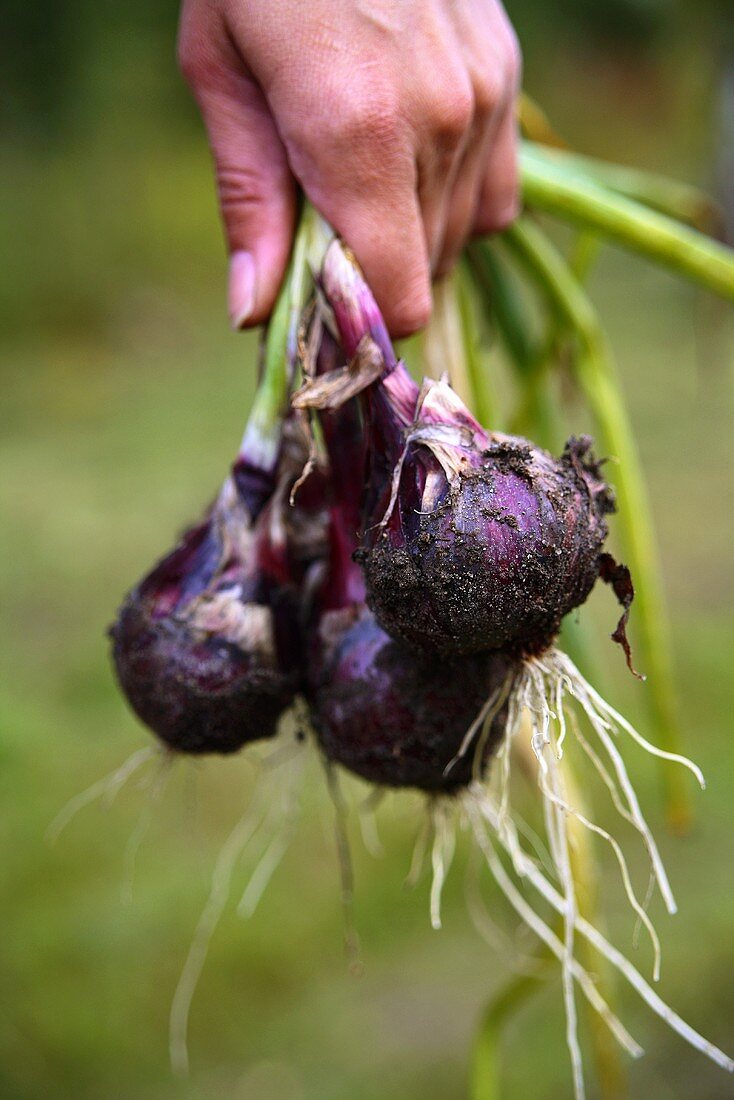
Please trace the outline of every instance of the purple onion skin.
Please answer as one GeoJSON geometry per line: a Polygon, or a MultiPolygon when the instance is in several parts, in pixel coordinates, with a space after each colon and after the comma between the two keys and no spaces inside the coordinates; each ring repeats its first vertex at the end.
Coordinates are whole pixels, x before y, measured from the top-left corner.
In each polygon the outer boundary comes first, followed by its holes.
{"type": "Polygon", "coordinates": [[[368,521],[358,557],[365,574],[367,601],[382,626],[392,635],[422,649],[452,654],[469,654],[492,648],[530,657],[550,646],[565,615],[585,601],[599,575],[599,557],[608,531],[604,516],[614,508],[612,498],[593,461],[587,457],[590,440],[570,440],[560,460],[516,437],[487,437],[466,468],[450,484],[432,453],[421,445],[411,447],[403,468],[396,506],[383,529],[368,521]]]}
{"type": "MultiPolygon", "coordinates": [[[[316,733],[327,758],[370,782],[391,787],[413,787],[429,792],[451,793],[468,784],[473,777],[474,755],[472,748],[445,773],[447,766],[454,759],[470,726],[491,693],[500,686],[510,670],[510,662],[499,654],[479,654],[464,658],[447,658],[417,653],[387,635],[366,607],[356,607],[325,613],[319,627],[318,659],[311,659],[308,694],[316,733]]],[[[506,715],[505,707],[494,721],[483,752],[482,771],[502,737],[506,715]]]]}
{"type": "Polygon", "coordinates": [[[289,706],[300,683],[300,644],[298,592],[289,574],[289,562],[268,537],[269,508],[267,504],[255,526],[244,535],[241,545],[250,551],[243,559],[231,531],[248,520],[247,511],[233,504],[222,523],[221,497],[204,522],[186,533],[180,543],[128,595],[111,630],[114,664],[120,684],[134,712],[173,751],[191,754],[235,752],[249,742],[273,736],[281,713],[289,706]]]}

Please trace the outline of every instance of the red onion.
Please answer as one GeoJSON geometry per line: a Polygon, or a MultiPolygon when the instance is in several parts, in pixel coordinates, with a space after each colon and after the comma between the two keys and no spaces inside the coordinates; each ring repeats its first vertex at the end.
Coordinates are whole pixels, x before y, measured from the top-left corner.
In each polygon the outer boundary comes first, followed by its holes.
{"type": "Polygon", "coordinates": [[[278,466],[269,472],[241,455],[204,521],[186,533],[180,543],[128,595],[112,629],[113,657],[120,684],[136,714],[170,747],[184,753],[232,752],[249,742],[274,735],[281,714],[291,702],[300,682],[299,578],[305,565],[296,561],[291,538],[295,517],[288,511],[287,494],[304,461],[302,445],[286,448],[278,466]]]}
{"type": "Polygon", "coordinates": [[[354,605],[340,612],[334,610],[322,616],[309,667],[309,698],[313,723],[327,758],[376,784],[398,787],[410,786],[429,791],[451,792],[469,783],[475,773],[481,774],[503,734],[506,709],[500,702],[488,736],[482,740],[481,763],[476,767],[476,753],[459,754],[467,734],[489,698],[501,692],[512,666],[508,659],[496,653],[449,658],[417,653],[388,635],[364,605],[354,605]]]}
{"type": "Polygon", "coordinates": [[[420,394],[395,356],[379,318],[379,310],[352,256],[336,241],[329,247],[322,270],[322,285],[356,376],[367,351],[379,352],[383,372],[375,381],[371,372],[363,389],[369,461],[362,539],[357,556],[364,571],[368,603],[384,630],[415,647],[450,654],[467,654],[493,649],[525,657],[549,647],[565,614],[584,602],[601,572],[631,601],[631,583],[624,567],[610,568],[602,550],[607,531],[605,516],[613,510],[613,497],[590,453],[590,438],[570,439],[560,460],[524,439],[484,430],[445,381],[426,381],[420,394]]]}

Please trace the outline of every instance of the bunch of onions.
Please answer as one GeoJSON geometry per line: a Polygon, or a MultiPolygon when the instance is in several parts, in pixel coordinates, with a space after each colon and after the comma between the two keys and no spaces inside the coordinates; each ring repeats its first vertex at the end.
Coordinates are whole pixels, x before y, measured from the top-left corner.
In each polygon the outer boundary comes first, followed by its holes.
{"type": "MultiPolygon", "coordinates": [[[[684,764],[703,782],[699,769],[684,757],[653,747],[590,686],[554,641],[564,616],[584,602],[598,578],[612,585],[624,611],[612,637],[621,644],[632,669],[625,628],[634,593],[629,572],[603,549],[614,500],[585,437],[570,439],[558,460],[525,439],[484,430],[445,380],[426,380],[420,391],[396,356],[374,299],[350,251],[336,239],[328,248],[319,275],[321,321],[334,330],[342,350],[341,362],[325,372],[310,371],[293,404],[319,410],[333,470],[357,470],[350,483],[342,474],[332,510],[331,567],[316,628],[311,630],[310,699],[315,727],[326,756],[378,784],[411,785],[451,794],[457,822],[467,825],[505,897],[561,963],[575,1096],[584,1094],[574,992],[576,985],[625,1049],[636,1056],[642,1051],[602,997],[598,984],[575,957],[576,939],[586,938],[673,1029],[723,1067],[733,1069],[734,1063],[666,1006],[628,959],[579,913],[569,837],[572,827],[602,836],[614,850],[629,903],[654,944],[654,979],[659,972],[659,941],[646,908],[635,893],[620,842],[589,818],[574,796],[563,762],[568,731],[602,778],[621,817],[635,827],[647,848],[653,874],[669,912],[676,908],[666,872],[615,741],[623,733],[655,755],[684,764]],[[524,846],[511,795],[512,750],[534,759],[553,871],[551,877],[524,846]],[[338,450],[339,417],[354,421],[358,399],[364,432],[364,458],[338,450]],[[563,920],[562,938],[517,887],[498,853],[506,854],[516,878],[528,884],[563,920]],[[597,742],[595,746],[567,716],[569,696],[579,705],[597,742]],[[364,594],[344,555],[355,543],[353,558],[362,570],[364,594]],[[462,687],[440,692],[452,679],[462,687]],[[355,533],[356,500],[362,518],[355,533]],[[433,737],[437,725],[451,735],[433,737]]],[[[432,919],[439,926],[440,888],[449,851],[444,828],[434,828],[432,919]]]]}
{"type": "MultiPolygon", "coordinates": [[[[563,753],[568,733],[601,777],[620,816],[637,830],[648,851],[652,871],[669,912],[676,906],[660,856],[616,743],[623,733],[653,754],[700,772],[687,758],[655,748],[602,699],[554,643],[564,616],[584,603],[598,578],[610,584],[624,609],[613,636],[632,663],[625,628],[634,593],[629,572],[603,548],[615,502],[586,436],[570,438],[559,459],[525,439],[484,429],[445,380],[426,380],[420,389],[397,358],[378,307],[351,253],[338,239],[322,239],[313,295],[298,323],[304,288],[289,281],[275,311],[288,314],[288,345],[266,355],[266,368],[237,461],[205,519],[130,592],[112,630],[114,660],[121,686],[135,711],[166,746],[183,753],[229,752],[275,733],[280,716],[302,695],[322,757],[381,788],[413,787],[425,792],[433,830],[431,919],[439,928],[441,888],[454,846],[448,822],[468,828],[498,885],[516,911],[560,961],[576,1098],[584,1095],[574,991],[577,986],[626,1050],[641,1053],[574,952],[579,936],[590,942],[675,1031],[726,1069],[734,1063],[675,1014],[622,953],[579,913],[569,837],[571,829],[591,831],[611,844],[631,908],[652,939],[657,979],[660,945],[646,908],[635,893],[621,844],[575,801],[563,753]],[[528,851],[510,793],[514,751],[535,765],[552,867],[550,874],[528,851]],[[302,431],[305,410],[316,410],[329,469],[316,468],[302,431]],[[306,379],[287,410],[288,371],[297,345],[306,379]],[[562,937],[517,886],[519,879],[562,919],[562,937]],[[571,696],[586,719],[592,739],[566,717],[571,696]]],[[[227,840],[175,999],[172,1020],[173,1061],[184,1066],[188,1006],[237,856],[256,825],[242,821],[227,840]]],[[[258,898],[291,833],[289,809],[255,876],[258,898]]],[[[301,277],[307,212],[299,232],[301,277]]]]}

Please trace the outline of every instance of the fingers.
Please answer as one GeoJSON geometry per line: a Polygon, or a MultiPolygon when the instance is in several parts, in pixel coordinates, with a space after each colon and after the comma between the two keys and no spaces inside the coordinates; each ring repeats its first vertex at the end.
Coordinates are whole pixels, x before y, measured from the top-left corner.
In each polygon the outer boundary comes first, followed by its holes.
{"type": "Polygon", "coordinates": [[[295,190],[284,149],[263,96],[224,34],[220,34],[209,16],[205,26],[200,26],[197,7],[184,5],[179,44],[180,65],[200,106],[214,158],[219,201],[230,257],[229,292],[230,321],[235,329],[257,324],[269,317],[286,269],[294,229],[295,190]]]}
{"type": "Polygon", "coordinates": [[[503,231],[518,214],[520,205],[518,124],[517,119],[517,98],[522,78],[522,57],[517,37],[503,10],[497,10],[495,70],[504,74],[504,92],[499,100],[492,140],[487,148],[483,169],[483,176],[473,229],[478,234],[503,231]]]}
{"type": "Polygon", "coordinates": [[[514,121],[515,102],[520,81],[521,57],[518,41],[501,4],[469,1],[452,9],[455,21],[455,32],[460,45],[471,85],[474,107],[470,130],[459,167],[450,180],[450,195],[445,204],[445,221],[440,252],[435,259],[434,272],[439,277],[447,273],[453,266],[464,244],[473,231],[489,232],[504,229],[516,214],[518,197],[517,144],[514,121]]]}
{"type": "Polygon", "coordinates": [[[441,252],[434,266],[434,273],[439,279],[451,270],[467,240],[473,233],[484,234],[503,231],[518,214],[519,186],[517,155],[517,138],[513,100],[508,100],[507,104],[491,116],[484,117],[475,123],[473,136],[458,171],[447,206],[446,221],[441,252]]]}
{"type": "Polygon", "coordinates": [[[467,157],[471,157],[471,142],[475,104],[473,91],[465,72],[459,71],[452,77],[434,83],[431,95],[426,95],[422,107],[423,127],[417,153],[419,201],[424,224],[424,229],[432,273],[436,273],[450,223],[453,189],[459,184],[467,157]]]}
{"type": "Polygon", "coordinates": [[[440,251],[434,261],[433,270],[436,277],[441,278],[452,269],[474,226],[480,198],[486,162],[496,126],[491,116],[478,111],[474,123],[470,140],[456,172],[450,192],[446,199],[445,222],[440,251]]]}
{"type": "Polygon", "coordinates": [[[470,232],[503,229],[517,209],[517,143],[513,111],[519,72],[519,50],[499,0],[408,0],[402,5],[388,5],[380,18],[360,5],[336,0],[317,0],[295,21],[292,8],[257,0],[184,0],[180,45],[181,64],[202,110],[215,160],[221,210],[230,252],[230,313],[235,327],[258,323],[269,315],[284,273],[294,229],[295,179],[321,213],[354,249],[394,336],[408,335],[426,324],[431,311],[430,272],[443,274],[453,263],[470,232]],[[410,39],[412,64],[406,64],[405,43],[410,39]]]}
{"type": "Polygon", "coordinates": [[[416,186],[415,156],[412,139],[400,115],[375,87],[359,87],[352,79],[350,96],[342,90],[338,113],[305,108],[295,114],[281,111],[290,163],[308,198],[353,250],[374,293],[392,336],[403,337],[425,326],[431,311],[430,269],[416,186]]]}
{"type": "MultiPolygon", "coordinates": [[[[515,100],[519,75],[519,54],[505,54],[495,43],[495,49],[483,52],[481,64],[470,64],[474,108],[471,126],[457,152],[453,165],[441,164],[431,172],[425,172],[433,190],[426,186],[421,201],[434,277],[441,278],[452,269],[467,239],[474,233],[499,232],[508,226],[517,214],[519,201],[518,144],[515,116],[515,100]]],[[[435,142],[430,151],[435,156],[435,142]]]]}
{"type": "Polygon", "coordinates": [[[510,224],[519,212],[518,130],[513,97],[505,109],[484,167],[484,176],[480,191],[473,228],[477,234],[500,232],[510,224]]]}

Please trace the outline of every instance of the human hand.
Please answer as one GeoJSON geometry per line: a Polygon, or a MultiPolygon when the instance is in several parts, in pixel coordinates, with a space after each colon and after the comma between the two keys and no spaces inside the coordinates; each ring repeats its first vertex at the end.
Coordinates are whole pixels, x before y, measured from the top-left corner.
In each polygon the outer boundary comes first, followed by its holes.
{"type": "Polygon", "coordinates": [[[214,157],[220,203],[230,255],[229,305],[232,324],[238,328],[260,323],[269,315],[285,270],[293,236],[297,184],[357,255],[393,335],[402,337],[424,326],[431,312],[430,278],[448,272],[469,235],[500,230],[516,216],[518,197],[515,101],[519,81],[520,57],[516,39],[499,0],[276,0],[183,0],[179,36],[179,62],[202,111],[214,157]]]}

